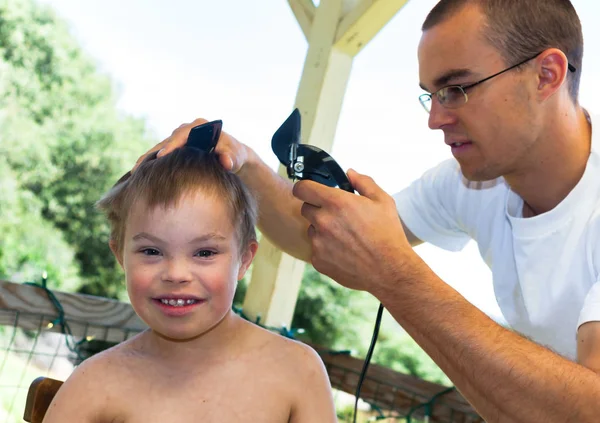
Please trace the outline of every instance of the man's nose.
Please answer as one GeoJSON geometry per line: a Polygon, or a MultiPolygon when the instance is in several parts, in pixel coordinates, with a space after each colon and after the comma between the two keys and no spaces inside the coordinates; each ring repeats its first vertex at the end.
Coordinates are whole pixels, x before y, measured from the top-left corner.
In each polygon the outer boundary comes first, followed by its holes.
{"type": "Polygon", "coordinates": [[[456,115],[453,110],[447,108],[441,105],[439,101],[436,96],[432,96],[431,103],[431,111],[430,109],[428,124],[429,128],[433,130],[437,129],[441,129],[445,126],[455,124],[457,120],[456,115]]]}

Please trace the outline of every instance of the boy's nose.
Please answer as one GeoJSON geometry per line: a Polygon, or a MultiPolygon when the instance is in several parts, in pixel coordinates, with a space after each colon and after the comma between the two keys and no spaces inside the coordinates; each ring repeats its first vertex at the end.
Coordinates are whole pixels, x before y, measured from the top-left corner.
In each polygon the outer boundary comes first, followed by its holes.
{"type": "Polygon", "coordinates": [[[190,268],[186,260],[182,259],[177,259],[173,258],[169,259],[163,273],[162,279],[164,282],[177,283],[183,283],[191,281],[192,277],[191,273],[190,268]]]}

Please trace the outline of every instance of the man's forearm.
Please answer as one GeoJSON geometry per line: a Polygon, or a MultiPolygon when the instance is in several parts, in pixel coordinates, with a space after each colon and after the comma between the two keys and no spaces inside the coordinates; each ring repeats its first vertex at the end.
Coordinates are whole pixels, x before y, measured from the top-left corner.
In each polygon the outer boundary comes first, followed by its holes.
{"type": "Polygon", "coordinates": [[[596,422],[600,417],[600,376],[591,370],[568,360],[498,325],[441,280],[417,257],[417,266],[410,266],[409,275],[398,275],[398,283],[391,289],[383,289],[375,293],[387,309],[424,350],[431,356],[488,423],[505,422],[562,422],[596,422]]]}
{"type": "Polygon", "coordinates": [[[291,255],[305,261],[310,261],[310,245],[307,235],[308,224],[300,213],[302,203],[292,196],[292,183],[280,176],[265,164],[253,151],[249,149],[249,157],[247,161],[238,173],[240,177],[255,195],[259,205],[259,213],[258,226],[261,232],[276,246],[291,255]]]}

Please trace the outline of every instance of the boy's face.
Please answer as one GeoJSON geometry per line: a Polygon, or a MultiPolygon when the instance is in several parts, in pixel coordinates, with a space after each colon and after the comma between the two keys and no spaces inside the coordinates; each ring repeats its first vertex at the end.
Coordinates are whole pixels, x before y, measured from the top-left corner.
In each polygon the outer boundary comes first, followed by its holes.
{"type": "Polygon", "coordinates": [[[230,311],[237,283],[243,277],[253,258],[258,245],[254,242],[244,251],[240,251],[237,234],[226,204],[214,196],[197,191],[181,198],[177,206],[166,209],[159,207],[148,209],[143,201],[138,202],[131,211],[126,226],[122,256],[118,258],[125,271],[129,296],[134,310],[154,331],[167,338],[179,340],[191,339],[206,333],[224,319],[230,311]]]}

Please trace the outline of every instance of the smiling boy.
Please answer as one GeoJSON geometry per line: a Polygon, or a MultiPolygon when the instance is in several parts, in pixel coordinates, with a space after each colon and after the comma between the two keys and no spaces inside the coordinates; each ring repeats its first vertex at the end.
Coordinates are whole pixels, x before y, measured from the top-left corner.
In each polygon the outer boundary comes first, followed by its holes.
{"type": "Polygon", "coordinates": [[[166,157],[147,161],[129,178],[122,178],[98,204],[107,215],[112,227],[110,247],[125,273],[129,297],[134,310],[150,328],[131,339],[84,361],[63,385],[47,412],[44,423],[65,422],[91,423],[114,422],[240,422],[307,423],[336,421],[330,386],[323,364],[317,354],[307,346],[272,333],[244,320],[232,312],[232,303],[237,283],[244,275],[251,263],[258,247],[254,227],[257,213],[254,200],[237,176],[224,170],[213,156],[192,148],[183,148],[166,157]]]}

